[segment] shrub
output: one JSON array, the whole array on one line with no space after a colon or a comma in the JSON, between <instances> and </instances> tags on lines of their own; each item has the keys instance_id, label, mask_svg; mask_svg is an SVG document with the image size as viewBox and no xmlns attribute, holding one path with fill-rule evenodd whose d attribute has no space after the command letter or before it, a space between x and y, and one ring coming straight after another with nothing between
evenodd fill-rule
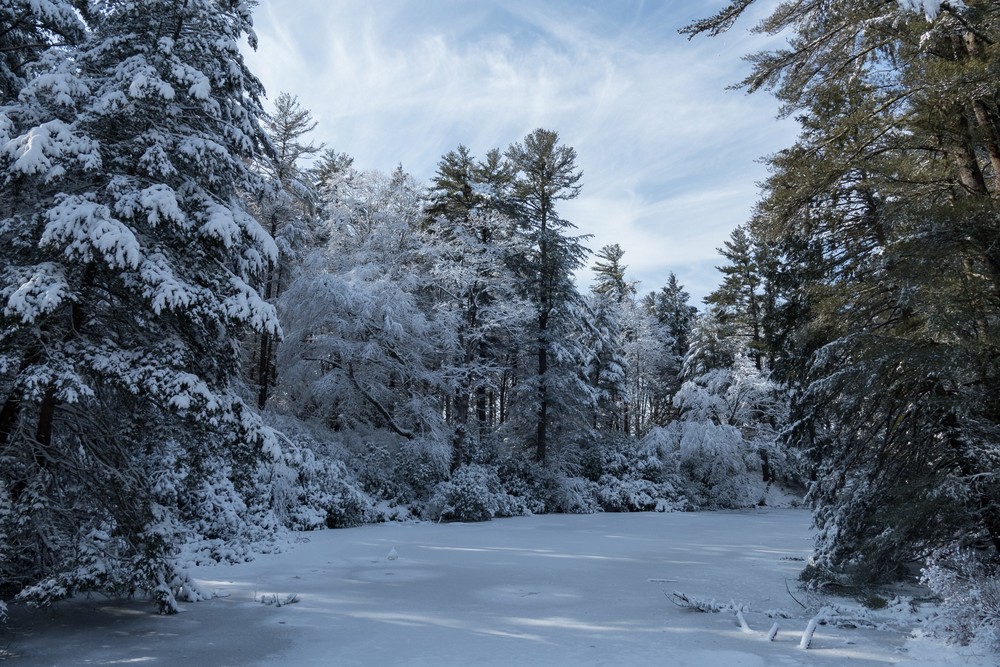
<instances>
[{"instance_id":1,"label":"shrub","mask_svg":"<svg viewBox=\"0 0 1000 667\"><path fill-rule=\"evenodd\" d=\"M1000 651L1000 573L1000 569L986 562L974 551L951 548L940 551L932 557L922 573L921 581L931 589L942 601L938 616L930 626L938 635L961 644L977 644L990 651Z\"/></svg>"},{"instance_id":2,"label":"shrub","mask_svg":"<svg viewBox=\"0 0 1000 667\"><path fill-rule=\"evenodd\" d=\"M602 510L615 512L634 511L661 511L684 508L685 503L679 490L680 486L676 456L662 429L656 429L641 440L624 437L610 438L600 444L596 481L596 497Z\"/></svg>"},{"instance_id":3,"label":"shrub","mask_svg":"<svg viewBox=\"0 0 1000 667\"><path fill-rule=\"evenodd\" d=\"M270 460L263 461L258 468L256 482L256 512L260 514L273 513L274 519L283 526L295 530L313 530L324 527L333 528L356 526L370 521L372 517L372 502L343 462L330 455L329 445L320 442L306 425L292 418L285 418L279 421L281 432L272 433L278 445L272 449Z\"/></svg>"},{"instance_id":4,"label":"shrub","mask_svg":"<svg viewBox=\"0 0 1000 667\"><path fill-rule=\"evenodd\" d=\"M732 509L754 506L762 499L767 489L760 472L757 451L745 441L739 429L728 425L719 425L712 422L675 422L668 429L675 439L680 453L680 471L686 483L685 489L694 504L701 507Z\"/></svg>"},{"instance_id":5,"label":"shrub","mask_svg":"<svg viewBox=\"0 0 1000 667\"><path fill-rule=\"evenodd\" d=\"M508 516L523 515L529 513L523 501L509 494L504 490L494 467L476 464L471 464L460 467L454 474L451 479L438 484L433 495L426 505L429 516L440 520L469 521L487 521L496 516Z\"/></svg>"}]
</instances>

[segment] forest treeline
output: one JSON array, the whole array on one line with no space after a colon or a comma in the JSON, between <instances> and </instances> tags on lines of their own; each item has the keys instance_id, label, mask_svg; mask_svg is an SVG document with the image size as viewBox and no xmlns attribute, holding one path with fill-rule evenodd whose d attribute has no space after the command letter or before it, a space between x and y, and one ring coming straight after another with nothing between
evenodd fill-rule
<instances>
[{"instance_id":1,"label":"forest treeline","mask_svg":"<svg viewBox=\"0 0 1000 667\"><path fill-rule=\"evenodd\" d=\"M584 187L575 152L551 129L538 129L477 156L462 144L442 155L431 182L362 168L349 156L311 141L316 123L292 94L280 93L265 113L262 86L244 64L238 43L252 36L251 3L234 1L14 0L0 7L0 254L0 598L44 604L85 591L151 594L164 612L201 595L185 564L246 558L274 543L279 533L397 519L480 520L531 513L739 508L768 503L778 489L807 490L820 532L805 582L863 592L924 567L924 579L953 609L955 636L967 640L999 628L1000 604L986 594L1000 548L998 316L1000 312L1000 244L995 203L1000 177L996 3L802 1L782 3L758 29L788 35L787 48L754 55L746 89L771 89L803 127L797 143L773 156L755 213L720 248L720 283L699 313L675 277L645 294L628 276L623 250L613 243L593 254L560 210ZM754 2L742 0L682 31L694 35L726 31ZM582 291L574 277L590 270L594 287Z\"/></svg>"}]
</instances>

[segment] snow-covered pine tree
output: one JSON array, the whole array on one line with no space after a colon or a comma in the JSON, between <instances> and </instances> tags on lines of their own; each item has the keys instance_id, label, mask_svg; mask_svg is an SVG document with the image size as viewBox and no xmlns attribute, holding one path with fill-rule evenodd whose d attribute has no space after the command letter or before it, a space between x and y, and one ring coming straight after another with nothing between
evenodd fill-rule
<instances>
[{"instance_id":1,"label":"snow-covered pine tree","mask_svg":"<svg viewBox=\"0 0 1000 667\"><path fill-rule=\"evenodd\" d=\"M0 6L0 71L0 99L4 104L15 99L26 81L28 65L36 61L46 50L60 46L67 47L79 43L84 37L87 28L83 19L89 4L86 0L8 0Z\"/></svg>"},{"instance_id":2,"label":"snow-covered pine tree","mask_svg":"<svg viewBox=\"0 0 1000 667\"><path fill-rule=\"evenodd\" d=\"M317 213L318 193L302 162L323 148L303 141L304 136L315 130L316 124L308 110L302 108L295 97L287 93L280 93L274 103L274 111L266 116L264 124L270 148L256 163L267 179L267 186L256 200L252 212L276 243L279 253L277 260L269 262L259 290L266 302L275 303L291 281L309 249L315 245L320 225ZM272 333L265 331L254 336L250 342L251 381L256 385L258 409L264 410L274 385L276 371L274 359L278 342Z\"/></svg>"},{"instance_id":3,"label":"snow-covered pine tree","mask_svg":"<svg viewBox=\"0 0 1000 667\"><path fill-rule=\"evenodd\" d=\"M526 324L530 306L516 290L516 277L509 267L509 258L520 254L520 237L514 233L514 222L495 205L491 184L484 180L492 173L488 162L478 163L463 145L442 157L432 184L426 222L428 253L434 257L433 277L437 311L443 317L450 317L457 357L447 362L453 388L447 413L454 430L452 464L453 471L463 462L466 439L482 442L500 423L495 400L509 366L512 343Z\"/></svg>"},{"instance_id":4,"label":"snow-covered pine tree","mask_svg":"<svg viewBox=\"0 0 1000 667\"><path fill-rule=\"evenodd\" d=\"M744 226L739 226L732 232L730 237L718 251L728 262L717 269L723 274L723 282L705 300L706 304L717 307L718 316L745 340L746 351L759 370L764 369L764 347L763 324L764 302L763 295L764 279L759 268L753 239Z\"/></svg>"},{"instance_id":5,"label":"snow-covered pine tree","mask_svg":"<svg viewBox=\"0 0 1000 667\"><path fill-rule=\"evenodd\" d=\"M508 148L506 155L516 174L509 196L520 231L524 235L529 249L523 256L513 259L520 278L520 288L533 305L534 321L527 333L534 358L533 368L519 388L524 399L520 409L533 411L533 432L529 437L534 446L536 460L545 462L551 435L557 433L564 442L580 436L590 423L591 405L596 395L586 378L587 354L580 343L587 320L586 309L573 281L573 272L582 266L588 251L582 243L585 237L567 235L574 225L557 214L557 203L578 196L582 174L576 167L576 150L559 143L558 133L550 130L538 129Z\"/></svg>"},{"instance_id":6,"label":"snow-covered pine tree","mask_svg":"<svg viewBox=\"0 0 1000 667\"><path fill-rule=\"evenodd\" d=\"M689 304L689 294L679 282L675 274L671 272L668 277L667 284L655 292L648 293L642 300L642 304L647 313L655 317L659 323L665 326L674 341L672 353L682 358L687 353L690 334L697 314L697 308Z\"/></svg>"},{"instance_id":7,"label":"snow-covered pine tree","mask_svg":"<svg viewBox=\"0 0 1000 667\"><path fill-rule=\"evenodd\" d=\"M642 300L643 311L654 320L649 324L650 336L659 342L660 351L654 359L655 368L649 371L650 381L655 387L651 392L650 421L661 427L679 416L674 408L672 400L680 386L683 363L688 350L691 333L698 310L688 303L689 296L672 271L668 277L667 284L655 292L648 293Z\"/></svg>"},{"instance_id":8,"label":"snow-covered pine tree","mask_svg":"<svg viewBox=\"0 0 1000 667\"><path fill-rule=\"evenodd\" d=\"M239 194L258 190L259 182L248 166L264 140L259 126L261 86L244 65L237 42L247 35L254 43L249 2L202 0L114 0L81 15L90 21L87 39L46 49L28 69L17 100L6 99L0 111L0 254L0 391L0 489L13 509L2 517L12 556L0 564L4 592L41 604L85 590L152 593L163 611L175 611L178 592L190 590L174 564L179 541L185 538L229 539L243 509L236 490L249 479L265 436L256 418L237 397L231 384L239 373L239 337L248 329L277 333L276 312L250 287L277 253L272 239L244 209ZM40 24L60 2L23 3Z\"/></svg>"}]
</instances>

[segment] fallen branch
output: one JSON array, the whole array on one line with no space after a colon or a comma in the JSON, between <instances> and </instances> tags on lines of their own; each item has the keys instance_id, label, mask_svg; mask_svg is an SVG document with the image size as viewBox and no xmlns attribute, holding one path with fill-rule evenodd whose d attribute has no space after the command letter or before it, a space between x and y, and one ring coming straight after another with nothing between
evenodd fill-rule
<instances>
[{"instance_id":1,"label":"fallen branch","mask_svg":"<svg viewBox=\"0 0 1000 667\"><path fill-rule=\"evenodd\" d=\"M747 623L743 614L742 610L736 610L736 616L738 621L741 628L741 631L748 634L754 633Z\"/></svg>"},{"instance_id":2,"label":"fallen branch","mask_svg":"<svg viewBox=\"0 0 1000 667\"><path fill-rule=\"evenodd\" d=\"M800 649L809 649L818 623L817 617L813 617L809 622L801 638L799 646Z\"/></svg>"},{"instance_id":3,"label":"fallen branch","mask_svg":"<svg viewBox=\"0 0 1000 667\"><path fill-rule=\"evenodd\" d=\"M747 605L737 605L733 599L728 603L720 603L713 599L709 600L702 598L695 597L679 591L674 591L671 596L667 596L674 604L680 607L706 613L737 612L747 609Z\"/></svg>"},{"instance_id":4,"label":"fallen branch","mask_svg":"<svg viewBox=\"0 0 1000 667\"><path fill-rule=\"evenodd\" d=\"M786 578L784 581L786 590L791 598L804 609L807 609L807 606L799 601L792 593L788 585L788 581Z\"/></svg>"}]
</instances>

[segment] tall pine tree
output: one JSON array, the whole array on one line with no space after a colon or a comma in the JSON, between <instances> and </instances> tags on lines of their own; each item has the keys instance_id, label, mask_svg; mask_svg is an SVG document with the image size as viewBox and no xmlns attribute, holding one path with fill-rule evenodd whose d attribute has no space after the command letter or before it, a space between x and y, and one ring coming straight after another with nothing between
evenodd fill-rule
<instances>
[{"instance_id":1,"label":"tall pine tree","mask_svg":"<svg viewBox=\"0 0 1000 667\"><path fill-rule=\"evenodd\" d=\"M534 389L535 423L534 443L536 461L546 461L551 424L555 416L549 409L558 401L573 402L579 380L574 374L578 371L565 363L574 355L568 351L575 345L570 333L580 321L580 298L573 281L573 272L582 266L587 251L580 239L566 234L574 225L559 216L557 206L559 202L575 198L579 194L582 175L576 165L576 153L573 148L560 144L558 134L552 130L537 129L509 148L506 155L516 175L510 193L517 221L531 249L516 264L524 292L533 305L534 321L531 331L536 362L530 385ZM565 418L571 410L563 410L560 415Z\"/></svg>"},{"instance_id":2,"label":"tall pine tree","mask_svg":"<svg viewBox=\"0 0 1000 667\"><path fill-rule=\"evenodd\" d=\"M277 253L272 239L244 209L241 193L256 191L261 183L248 167L265 140L258 124L260 85L244 66L237 41L252 33L249 5L205 0L126 2L106 2L91 16L86 39L45 49L28 68L17 99L0 108L0 170L3 174L0 214L0 391L0 486L11 510L0 518L9 541L0 569L5 591L42 604L84 590L151 592L165 612L175 609L177 592L187 588L174 563L174 542L199 521L218 526L218 516L197 518L210 476L235 489L248 480L264 438L260 425L236 395L240 337L249 329L277 334L276 315L251 286ZM25 3L29 23L45 24L55 3Z\"/></svg>"}]
</instances>

